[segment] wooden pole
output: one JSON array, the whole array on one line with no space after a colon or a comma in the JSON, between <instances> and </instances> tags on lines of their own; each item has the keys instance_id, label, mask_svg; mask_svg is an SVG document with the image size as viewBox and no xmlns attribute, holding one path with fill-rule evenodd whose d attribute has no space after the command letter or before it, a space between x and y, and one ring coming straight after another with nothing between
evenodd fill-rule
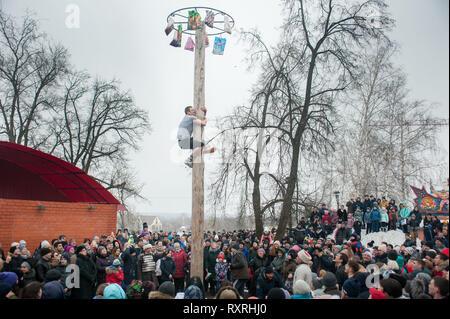
<instances>
[{"instance_id":1,"label":"wooden pole","mask_svg":"<svg viewBox=\"0 0 450 319\"><path fill-rule=\"evenodd\" d=\"M190 277L198 276L203 280L204 275L203 254L204 211L204 166L203 153L199 153L193 158L192 179L192 233L191 262ZM203 120L205 116L203 111L199 108L205 106L205 29L205 25L202 23L202 28L196 31L195 42L195 60L194 83L194 107L196 110L198 119ZM203 128L199 125L194 125L193 137L194 137L194 149L201 146L195 142L203 140Z\"/></svg>"}]
</instances>

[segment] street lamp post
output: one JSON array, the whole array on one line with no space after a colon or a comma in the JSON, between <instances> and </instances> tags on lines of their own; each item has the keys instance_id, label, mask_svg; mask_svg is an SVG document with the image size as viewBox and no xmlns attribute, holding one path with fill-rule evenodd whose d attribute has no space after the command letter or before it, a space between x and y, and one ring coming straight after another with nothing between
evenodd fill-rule
<instances>
[{"instance_id":1,"label":"street lamp post","mask_svg":"<svg viewBox=\"0 0 450 319\"><path fill-rule=\"evenodd\" d=\"M340 193L339 191L335 191L334 194L336 199L337 205L337 209L339 209L339 201Z\"/></svg>"}]
</instances>

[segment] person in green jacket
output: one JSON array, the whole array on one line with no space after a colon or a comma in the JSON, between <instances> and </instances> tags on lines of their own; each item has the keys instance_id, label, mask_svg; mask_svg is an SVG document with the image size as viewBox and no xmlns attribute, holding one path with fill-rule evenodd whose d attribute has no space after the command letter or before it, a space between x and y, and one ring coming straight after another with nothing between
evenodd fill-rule
<instances>
[{"instance_id":1,"label":"person in green jacket","mask_svg":"<svg viewBox=\"0 0 450 319\"><path fill-rule=\"evenodd\" d=\"M210 287L210 292L212 296L214 296L216 292L216 281L215 266L217 262L217 258L220 252L220 250L215 241L213 241L210 246L208 252L205 257L205 267L207 274L208 272L206 283L207 283L207 287L206 288Z\"/></svg>"}]
</instances>

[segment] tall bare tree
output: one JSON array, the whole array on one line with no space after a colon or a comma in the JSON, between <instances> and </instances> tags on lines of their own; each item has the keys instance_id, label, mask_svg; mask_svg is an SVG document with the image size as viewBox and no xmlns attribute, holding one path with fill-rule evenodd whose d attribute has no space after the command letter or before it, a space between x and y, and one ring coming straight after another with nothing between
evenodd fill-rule
<instances>
[{"instance_id":1,"label":"tall bare tree","mask_svg":"<svg viewBox=\"0 0 450 319\"><path fill-rule=\"evenodd\" d=\"M16 19L0 11L0 109L1 113L0 134L6 136L9 141L33 147L39 146L41 139L45 139L46 132L43 128L41 121L45 113L52 104L52 92L66 72L68 66L67 51L63 46L47 43L45 34L39 32L37 22L31 15L27 14L19 26Z\"/></svg>"}]
</instances>

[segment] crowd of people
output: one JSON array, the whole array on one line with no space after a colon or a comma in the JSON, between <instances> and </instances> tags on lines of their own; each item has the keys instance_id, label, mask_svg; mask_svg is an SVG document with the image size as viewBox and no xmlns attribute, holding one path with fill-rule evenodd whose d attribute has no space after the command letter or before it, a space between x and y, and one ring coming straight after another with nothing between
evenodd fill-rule
<instances>
[{"instance_id":1,"label":"crowd of people","mask_svg":"<svg viewBox=\"0 0 450 319\"><path fill-rule=\"evenodd\" d=\"M336 212L329 211L325 205L315 208L309 218L301 218L296 228L290 228L280 240L276 240L276 229L266 229L260 237L252 230L222 231L205 231L204 236L204 277L190 276L191 248L191 234L186 232L150 232L145 222L142 231L130 233L126 230L85 239L80 243L63 235L51 240L43 240L31 254L25 240L12 243L6 252L0 249L0 299L231 299L448 299L448 257L448 224L430 215L423 216L417 208L410 210L404 201L398 208L394 201L365 196L364 201L351 199ZM384 242L375 246L373 241L362 245L361 234L398 229L404 231L405 241L400 245ZM79 278L73 278L72 265L78 266ZM424 240L418 240L418 229L423 229Z\"/></svg>"}]
</instances>

